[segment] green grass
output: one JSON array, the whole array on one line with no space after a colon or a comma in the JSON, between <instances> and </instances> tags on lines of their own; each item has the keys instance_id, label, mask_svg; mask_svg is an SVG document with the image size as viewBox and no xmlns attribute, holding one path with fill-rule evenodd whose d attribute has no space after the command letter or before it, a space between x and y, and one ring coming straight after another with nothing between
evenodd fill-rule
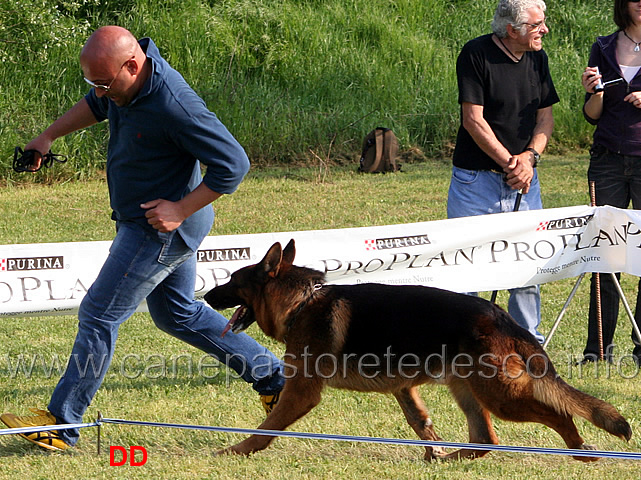
<instances>
[{"instance_id":1,"label":"green grass","mask_svg":"<svg viewBox=\"0 0 641 480\"><path fill-rule=\"evenodd\" d=\"M638 477L638 461L604 460L588 465L558 456L506 453L491 453L481 460L424 464L421 448L311 440L279 439L267 450L248 458L214 457L213 453L244 438L240 435L144 427L105 425L102 430L103 453L96 455L96 428L85 429L78 447L63 454L46 454L18 437L0 435L0 479L29 478L225 479L322 478L357 479L369 478L488 479L629 479ZM383 175L357 175L355 166L327 168L323 163L307 168L283 167L253 170L235 194L216 201L217 220L211 234L235 234L351 227L444 219L450 168L447 160L406 165L402 173ZM92 422L100 411L105 417L158 422L254 428L264 417L255 392L219 365L199 371L202 353L158 331L147 314L137 314L122 326L113 365L84 419ZM0 244L110 240L114 234L103 180L47 185L13 184L0 190ZM74 340L77 318L68 317L4 318L0 324L0 410L26 414L29 406L45 408ZM587 331L588 281L584 281L548 348L560 374L574 386L614 404L630 422L635 435L628 445L580 419L576 423L585 440L603 450L641 452L639 429L641 423L638 373L629 364L617 369L586 367L581 371L571 363L581 356ZM290 429L300 431L415 439L392 396L327 389L320 405ZM546 156L540 170L544 204L548 208L589 203L586 182L587 155ZM447 441L467 442L467 427L463 416L444 387L422 387L422 392L439 434ZM494 422L502 444L564 448L560 436L542 425ZM542 332L548 332L575 283L575 278L542 286L543 315ZM108 445L143 445L150 454L145 467L109 467ZM617 355L630 353L629 322L622 312L616 337ZM39 359L30 375L11 373L19 354ZM253 327L248 332L279 355L285 350ZM623 286L630 300L635 299L635 278L623 275ZM500 292L498 302L505 305L506 293Z\"/></svg>"},{"instance_id":2,"label":"green grass","mask_svg":"<svg viewBox=\"0 0 641 480\"><path fill-rule=\"evenodd\" d=\"M111 240L114 230L102 175L105 160L106 124L59 139L52 150L70 155L69 163L31 177L12 173L9 160L15 146L25 144L87 92L77 60L82 45L93 28L110 23L123 25L139 36L153 36L164 56L180 71L243 144L255 164L279 166L253 171L236 194L216 201L217 219L212 235L352 227L444 219L449 171L447 152L451 150L458 122L454 61L464 41L487 32L496 1L320 0L0 0L0 155L7 160L0 163L0 244ZM563 457L492 453L482 460L424 465L420 448L284 439L251 458L216 458L211 453L242 438L237 435L107 425L103 430L104 445L143 445L149 450L149 462L142 468L109 467L107 451L95 456L96 429L85 430L78 448L63 454L45 454L16 437L0 436L0 478L222 478L457 478L625 479L638 477L638 463L609 460L586 466ZM226 369L207 370L204 375L188 368L202 359L198 352L156 330L147 314L137 314L121 328L114 366L140 357L141 376L113 368L86 415L90 421L101 411L106 417L193 424L256 427L263 417L256 395L242 381L228 379ZM586 147L592 130L579 114L583 93L578 79L595 36L612 32L611 1L548 2L551 32L544 42L561 102L555 109L556 128L549 150L558 154ZM75 337L76 317L4 318L0 325L0 409L25 414L30 406L45 407ZM639 422L638 378L624 379L635 372L579 371L570 365L581 353L587 329L587 285L584 281L549 348L561 374L575 386L615 404L638 431ZM319 407L292 428L302 431L414 438L392 398L330 389ZM546 208L588 203L585 155L547 156L540 171ZM363 135L378 124L393 128L401 142L406 172L393 175L356 175L355 162ZM440 435L450 441L466 441L467 426L446 390L437 387L422 389ZM563 447L558 436L541 425L497 423L496 430L503 444ZM543 331L547 333L574 284L574 279L543 285ZM580 420L581 434L602 449L641 451L637 436L626 445ZM42 359L32 375L12 375L9 363L21 354ZM629 323L622 313L616 339L620 355L630 351ZM254 328L249 332L279 354L284 350ZM162 371L161 357L179 359L177 370ZM623 275L623 287L634 299L635 279Z\"/></svg>"},{"instance_id":3,"label":"green grass","mask_svg":"<svg viewBox=\"0 0 641 480\"><path fill-rule=\"evenodd\" d=\"M488 32L497 0L461 1L437 0L97 0L0 0L0 156L0 177L11 182L20 178L12 172L8 161L16 145L23 146L88 92L78 62L79 51L91 31L102 25L116 23L129 29L138 37L151 36L169 62L179 70L247 150L253 162L265 164L312 164L318 155L338 164L352 160L359 152L363 136L378 125L393 128L405 151L413 150L419 159L448 153L453 146L459 122L455 61L464 42ZM548 2L550 34L543 40L561 102L555 108L556 130L548 151L559 153L584 148L589 142L592 129L582 117L583 90L579 80L595 36L613 32L611 0L568 0L564 2ZM49 174L48 179L90 178L105 166L106 126L101 125L56 141L53 152L70 154L70 163Z\"/></svg>"}]
</instances>

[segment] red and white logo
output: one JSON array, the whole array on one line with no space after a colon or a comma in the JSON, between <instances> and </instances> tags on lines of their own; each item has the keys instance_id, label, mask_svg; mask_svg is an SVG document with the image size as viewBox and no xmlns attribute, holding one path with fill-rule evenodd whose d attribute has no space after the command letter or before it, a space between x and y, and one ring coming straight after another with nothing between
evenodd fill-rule
<instances>
[{"instance_id":1,"label":"red and white logo","mask_svg":"<svg viewBox=\"0 0 641 480\"><path fill-rule=\"evenodd\" d=\"M543 231L547 230L547 228L550 222L548 221L543 221L545 222L540 222L538 227L537 227L536 231Z\"/></svg>"}]
</instances>

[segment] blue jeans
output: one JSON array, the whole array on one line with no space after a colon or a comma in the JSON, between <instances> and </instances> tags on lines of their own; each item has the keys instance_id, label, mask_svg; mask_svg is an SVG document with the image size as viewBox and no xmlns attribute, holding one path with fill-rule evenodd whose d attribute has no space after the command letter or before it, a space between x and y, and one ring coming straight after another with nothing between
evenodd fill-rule
<instances>
[{"instance_id":1,"label":"blue jeans","mask_svg":"<svg viewBox=\"0 0 641 480\"><path fill-rule=\"evenodd\" d=\"M595 198L597 206L608 205L623 209L627 208L631 202L634 209L641 210L641 157L620 155L609 151L603 147L595 144L590 151L591 157L588 172L588 180L595 183ZM613 341L619 310L619 293L610 273L600 274L600 283L602 318L602 336L604 352L607 358L611 357L614 346ZM599 350L596 292L596 277L592 274L590 293L590 306L588 320L588 336L583 356L598 356ZM641 289L637 293L635 320L637 324L641 329ZM633 330L632 337L634 345L633 353L636 357L641 358L641 346Z\"/></svg>"},{"instance_id":2,"label":"blue jeans","mask_svg":"<svg viewBox=\"0 0 641 480\"><path fill-rule=\"evenodd\" d=\"M448 195L447 212L448 218L454 218L514 211L515 202L518 192L507 185L503 180L502 174L483 170L469 170L453 167L452 175ZM541 315L540 289L538 285L509 290L508 311L518 324L529 331L541 344L544 340L544 336L538 331ZM536 169L528 193L523 195L519 207L521 211L538 209L542 208L539 183Z\"/></svg>"},{"instance_id":3,"label":"blue jeans","mask_svg":"<svg viewBox=\"0 0 641 480\"><path fill-rule=\"evenodd\" d=\"M48 408L60 423L81 423L83 415L103 380L112 359L120 325L132 315L142 301L146 299L151 317L158 328L213 356L233 369L260 394L279 393L284 383L280 361L267 349L245 334L231 334L220 338L227 321L222 315L194 299L196 275L196 257L176 232L155 234L136 224L123 223L118 225L118 231L102 269L80 304L78 332L67 368L53 393ZM77 429L59 431L64 441L71 445L76 444L79 434Z\"/></svg>"}]
</instances>

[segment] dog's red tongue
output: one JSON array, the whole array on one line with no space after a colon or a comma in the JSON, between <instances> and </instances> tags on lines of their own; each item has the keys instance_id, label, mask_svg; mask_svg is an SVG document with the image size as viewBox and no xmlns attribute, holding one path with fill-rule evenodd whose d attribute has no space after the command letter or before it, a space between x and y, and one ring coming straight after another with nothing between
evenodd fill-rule
<instances>
[{"instance_id":1,"label":"dog's red tongue","mask_svg":"<svg viewBox=\"0 0 641 480\"><path fill-rule=\"evenodd\" d=\"M227 324L221 334L221 338L222 338L226 335L229 330L231 330L234 324L244 311L246 307L242 306L241 306L236 309L236 310Z\"/></svg>"}]
</instances>

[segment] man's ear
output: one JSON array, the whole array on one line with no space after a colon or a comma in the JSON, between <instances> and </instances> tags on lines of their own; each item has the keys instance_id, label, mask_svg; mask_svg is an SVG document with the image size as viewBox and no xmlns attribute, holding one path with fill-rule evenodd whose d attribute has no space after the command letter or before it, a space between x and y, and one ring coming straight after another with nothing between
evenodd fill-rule
<instances>
[{"instance_id":1,"label":"man's ear","mask_svg":"<svg viewBox=\"0 0 641 480\"><path fill-rule=\"evenodd\" d=\"M124 69L125 67L128 71L130 75L134 76L139 74L142 68L142 66L138 64L138 60L135 58L130 58L126 63Z\"/></svg>"},{"instance_id":2,"label":"man's ear","mask_svg":"<svg viewBox=\"0 0 641 480\"><path fill-rule=\"evenodd\" d=\"M520 31L515 28L512 24L508 24L506 27L506 31L508 36L512 39L517 39L520 35Z\"/></svg>"}]
</instances>

